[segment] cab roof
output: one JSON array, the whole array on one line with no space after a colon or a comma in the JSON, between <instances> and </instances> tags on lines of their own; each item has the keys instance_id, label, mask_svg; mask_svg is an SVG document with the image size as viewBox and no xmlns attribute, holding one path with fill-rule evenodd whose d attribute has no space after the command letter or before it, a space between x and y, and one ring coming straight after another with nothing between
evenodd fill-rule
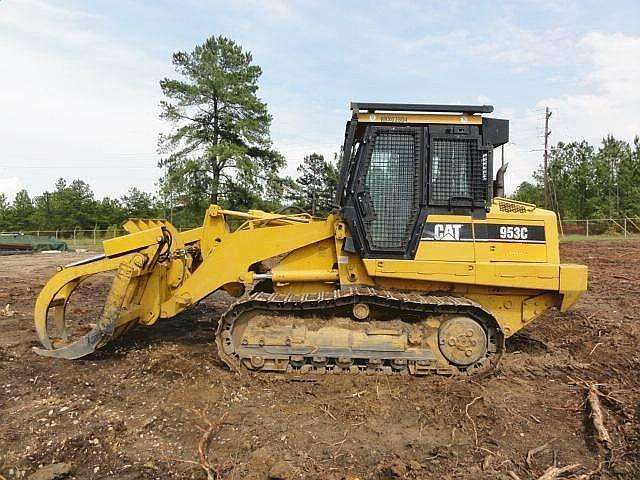
<instances>
[{"instance_id":1,"label":"cab roof","mask_svg":"<svg viewBox=\"0 0 640 480\"><path fill-rule=\"evenodd\" d=\"M488 113L492 113L494 109L492 105L459 105L437 104L413 104L391 103L352 102L350 107L355 116L361 111L365 111L370 113L381 112L411 112L434 113L459 113L463 114Z\"/></svg>"}]
</instances>

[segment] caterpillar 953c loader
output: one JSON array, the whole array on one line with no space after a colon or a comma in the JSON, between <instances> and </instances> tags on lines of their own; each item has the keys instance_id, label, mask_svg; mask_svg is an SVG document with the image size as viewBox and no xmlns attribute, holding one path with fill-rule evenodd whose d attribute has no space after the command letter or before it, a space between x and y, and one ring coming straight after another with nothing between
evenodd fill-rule
<instances>
[{"instance_id":1,"label":"caterpillar 953c loader","mask_svg":"<svg viewBox=\"0 0 640 480\"><path fill-rule=\"evenodd\" d=\"M587 288L587 267L560 263L556 215L533 205L502 198L504 166L493 179L492 150L508 141L508 121L482 116L493 111L491 106L352 103L352 118L347 122L335 212L323 219L308 215L228 211L214 204L207 210L202 227L180 232L167 221L131 219L125 225L127 235L104 241L104 255L62 267L40 292L35 309L35 327L44 349L35 349L42 355L72 359L87 355L137 324L150 326L158 320L173 317L221 288L238 299L219 319L216 340L218 354L230 368L276 372L362 372L412 374L471 374L493 368L503 353L505 340L553 306L565 312ZM101 316L86 334L76 339L65 317L65 308L74 289L89 276L107 271L116 273ZM232 230L227 220L231 218L241 225Z\"/></svg>"}]
</instances>

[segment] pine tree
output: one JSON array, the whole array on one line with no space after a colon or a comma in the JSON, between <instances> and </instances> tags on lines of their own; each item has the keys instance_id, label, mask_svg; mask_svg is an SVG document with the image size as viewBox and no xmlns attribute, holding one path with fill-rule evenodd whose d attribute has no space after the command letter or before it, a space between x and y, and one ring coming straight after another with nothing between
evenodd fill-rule
<instances>
[{"instance_id":1,"label":"pine tree","mask_svg":"<svg viewBox=\"0 0 640 480\"><path fill-rule=\"evenodd\" d=\"M594 177L597 185L597 190L600 194L594 201L598 203L599 209L603 216L614 217L620 213L620 164L631 155L631 148L627 142L615 139L611 134L603 139L602 144L594 160L596 172Z\"/></svg>"},{"instance_id":2,"label":"pine tree","mask_svg":"<svg viewBox=\"0 0 640 480\"><path fill-rule=\"evenodd\" d=\"M254 65L251 53L245 51L232 40L221 36L210 38L191 52L178 52L173 55L173 64L181 79L164 79L159 83L165 98L161 103L161 118L171 123L172 131L159 137L160 154L168 155L159 163L166 173L161 183L165 197L169 196L174 202L190 211L194 221L209 204L243 204L268 190L269 183L278 178L277 173L285 164L283 157L272 149L269 131L271 119L266 106L257 96L258 82L262 72L259 66Z\"/></svg>"},{"instance_id":3,"label":"pine tree","mask_svg":"<svg viewBox=\"0 0 640 480\"><path fill-rule=\"evenodd\" d=\"M121 197L121 204L127 217L134 218L155 218L159 215L155 205L154 197L150 194L142 191L135 187L133 187L128 190L127 194Z\"/></svg>"},{"instance_id":4,"label":"pine tree","mask_svg":"<svg viewBox=\"0 0 640 480\"><path fill-rule=\"evenodd\" d=\"M20 230L30 230L35 227L35 223L33 216L35 212L35 208L31 199L29 196L27 191L25 189L18 191L11 206L10 215L11 219L10 222L13 229Z\"/></svg>"},{"instance_id":5,"label":"pine tree","mask_svg":"<svg viewBox=\"0 0 640 480\"><path fill-rule=\"evenodd\" d=\"M5 194L0 192L0 231L10 230L9 217L9 203Z\"/></svg>"},{"instance_id":6,"label":"pine tree","mask_svg":"<svg viewBox=\"0 0 640 480\"><path fill-rule=\"evenodd\" d=\"M618 164L618 189L620 213L630 217L636 217L640 216L640 137L636 136L633 143L633 147L629 146L620 160Z\"/></svg>"},{"instance_id":7,"label":"pine tree","mask_svg":"<svg viewBox=\"0 0 640 480\"><path fill-rule=\"evenodd\" d=\"M290 189L289 199L293 201L293 205L304 210L314 215L325 215L330 212L333 207L337 187L338 171L337 166L333 163L325 160L323 156L316 153L312 153L304 158L302 163L297 167L298 176Z\"/></svg>"}]
</instances>

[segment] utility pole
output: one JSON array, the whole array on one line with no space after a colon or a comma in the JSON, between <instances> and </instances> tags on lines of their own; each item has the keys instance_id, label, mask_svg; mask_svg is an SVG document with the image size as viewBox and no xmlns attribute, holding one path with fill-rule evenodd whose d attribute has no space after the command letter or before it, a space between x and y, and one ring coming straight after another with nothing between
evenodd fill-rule
<instances>
[{"instance_id":1,"label":"utility pole","mask_svg":"<svg viewBox=\"0 0 640 480\"><path fill-rule=\"evenodd\" d=\"M548 107L546 107L545 112L545 121L544 144L544 196L545 208L549 208L550 205L549 200L549 191L548 168L548 139L551 133L549 129L549 118L551 117L552 113Z\"/></svg>"}]
</instances>

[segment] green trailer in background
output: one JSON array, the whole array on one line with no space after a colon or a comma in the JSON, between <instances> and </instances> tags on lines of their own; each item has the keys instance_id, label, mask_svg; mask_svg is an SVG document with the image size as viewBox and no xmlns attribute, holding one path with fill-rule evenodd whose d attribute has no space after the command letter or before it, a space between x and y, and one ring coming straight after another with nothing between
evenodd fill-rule
<instances>
[{"instance_id":1,"label":"green trailer in background","mask_svg":"<svg viewBox=\"0 0 640 480\"><path fill-rule=\"evenodd\" d=\"M44 251L67 251L68 247L66 243L51 236L44 236L28 235L11 233L9 234L0 234L0 255L30 253Z\"/></svg>"}]
</instances>

